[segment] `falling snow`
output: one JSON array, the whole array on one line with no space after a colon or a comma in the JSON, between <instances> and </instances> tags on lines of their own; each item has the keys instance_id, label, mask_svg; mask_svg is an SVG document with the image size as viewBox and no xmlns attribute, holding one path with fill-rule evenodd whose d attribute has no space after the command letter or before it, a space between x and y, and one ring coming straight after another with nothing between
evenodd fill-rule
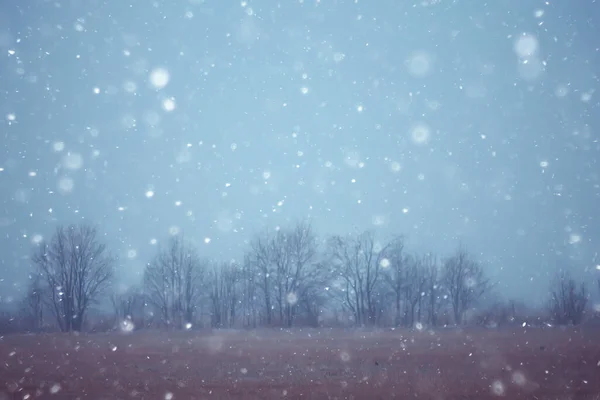
<instances>
[{"instance_id":1,"label":"falling snow","mask_svg":"<svg viewBox=\"0 0 600 400\"><path fill-rule=\"evenodd\" d=\"M209 398L268 396L291 398L380 396L425 398L593 396L599 394L597 328L600 317L600 151L598 13L592 2L482 2L419 0L414 3L306 0L275 3L190 0L183 2L149 2L143 6L110 2L39 2L34 8L7 1L0 14L3 97L0 142L0 348L6 380L0 398L90 397L183 399L193 395ZM90 381L89 361L94 359L94 382Z\"/></svg>"},{"instance_id":2,"label":"falling snow","mask_svg":"<svg viewBox=\"0 0 600 400\"><path fill-rule=\"evenodd\" d=\"M170 74L166 69L158 67L160 68L153 69L150 74L149 79L152 86L157 89L161 89L168 85L170 78Z\"/></svg>"}]
</instances>

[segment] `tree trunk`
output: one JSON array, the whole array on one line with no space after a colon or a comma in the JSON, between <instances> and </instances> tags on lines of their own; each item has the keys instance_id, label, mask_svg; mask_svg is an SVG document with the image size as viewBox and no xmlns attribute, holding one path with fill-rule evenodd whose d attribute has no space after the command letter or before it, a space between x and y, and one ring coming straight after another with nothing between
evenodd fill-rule
<instances>
[{"instance_id":1,"label":"tree trunk","mask_svg":"<svg viewBox=\"0 0 600 400\"><path fill-rule=\"evenodd\" d=\"M396 292L395 305L395 327L399 327L401 322L401 296L400 292Z\"/></svg>"}]
</instances>

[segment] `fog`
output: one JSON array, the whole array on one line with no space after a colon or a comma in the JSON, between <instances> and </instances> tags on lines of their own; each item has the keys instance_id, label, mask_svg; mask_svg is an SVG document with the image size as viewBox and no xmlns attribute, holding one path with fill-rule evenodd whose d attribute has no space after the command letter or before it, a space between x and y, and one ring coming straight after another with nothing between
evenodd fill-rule
<instances>
[{"instance_id":1,"label":"fog","mask_svg":"<svg viewBox=\"0 0 600 400\"><path fill-rule=\"evenodd\" d=\"M21 297L32 269L31 249L51 235L59 224L86 222L96 224L110 250L118 257L117 277L124 285L139 284L146 264L172 235L184 234L206 258L241 261L253 234L309 219L319 237L373 230L383 239L402 233L411 252L431 251L443 258L462 244L482 263L503 296L541 305L546 299L549 280L560 267L583 279L595 278L600 268L600 216L598 72L600 68L599 29L591 17L598 8L593 2L470 2L454 0L394 1L214 1L4 1L0 6L0 237L0 301L11 304Z\"/></svg>"}]
</instances>

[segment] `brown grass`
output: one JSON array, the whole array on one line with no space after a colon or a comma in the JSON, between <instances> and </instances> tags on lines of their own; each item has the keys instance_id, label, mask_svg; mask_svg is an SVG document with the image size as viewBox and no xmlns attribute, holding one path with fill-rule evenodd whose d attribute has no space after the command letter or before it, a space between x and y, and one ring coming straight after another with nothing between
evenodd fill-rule
<instances>
[{"instance_id":1,"label":"brown grass","mask_svg":"<svg viewBox=\"0 0 600 400\"><path fill-rule=\"evenodd\" d=\"M143 331L126 334L69 335L65 334L8 336L0 339L0 400L15 398L98 399L279 399L481 399L502 397L509 399L600 399L600 336L596 330L522 328L512 331L469 330L403 331L364 331L334 330L173 332Z\"/></svg>"}]
</instances>

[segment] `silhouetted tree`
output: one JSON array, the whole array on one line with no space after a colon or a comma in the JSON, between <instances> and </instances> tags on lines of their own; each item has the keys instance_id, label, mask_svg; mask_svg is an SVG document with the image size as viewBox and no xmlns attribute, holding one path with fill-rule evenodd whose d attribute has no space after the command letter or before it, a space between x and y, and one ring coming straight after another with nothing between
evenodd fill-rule
<instances>
[{"instance_id":1,"label":"silhouetted tree","mask_svg":"<svg viewBox=\"0 0 600 400\"><path fill-rule=\"evenodd\" d=\"M292 326L301 303L306 306L308 303L300 296L308 293L308 287L314 284L311 280L318 276L312 268L318 252L316 238L308 221L297 222L292 228L282 228L273 233L265 232L255 237L251 243L250 249L245 258L245 269L253 269L258 277L255 281L263 296L266 324L271 325L276 317L277 322L288 327Z\"/></svg>"},{"instance_id":2,"label":"silhouetted tree","mask_svg":"<svg viewBox=\"0 0 600 400\"><path fill-rule=\"evenodd\" d=\"M379 314L378 298L382 295L376 291L382 268L382 261L385 266L387 246L378 245L372 232L365 232L355 236L335 236L329 239L329 251L332 263L337 268L338 276L341 281L340 289L344 296L342 302L353 314L356 325L373 325L377 323Z\"/></svg>"},{"instance_id":3,"label":"silhouetted tree","mask_svg":"<svg viewBox=\"0 0 600 400\"><path fill-rule=\"evenodd\" d=\"M426 270L424 266L424 260L417 256L412 256L407 258L406 267L404 270L404 280L406 283L404 287L404 296L406 306L404 316L404 325L411 327L415 324L415 313L418 312L418 316L417 320L420 321L421 317L422 305L427 281Z\"/></svg>"},{"instance_id":4,"label":"silhouetted tree","mask_svg":"<svg viewBox=\"0 0 600 400\"><path fill-rule=\"evenodd\" d=\"M240 295L238 287L242 272L239 266L233 263L213 263L208 276L209 290L209 294L211 305L211 325L216 328L230 328L234 326L236 318L236 312Z\"/></svg>"},{"instance_id":5,"label":"silhouetted tree","mask_svg":"<svg viewBox=\"0 0 600 400\"><path fill-rule=\"evenodd\" d=\"M443 274L442 279L444 286L448 293L448 297L452 308L455 323L459 325L463 323L464 315L466 311L476 304L483 295L490 289L491 285L490 281L486 277L483 269L480 264L473 260L470 255L465 249L461 247L457 250L455 254L445 260L443 267Z\"/></svg>"},{"instance_id":6,"label":"silhouetted tree","mask_svg":"<svg viewBox=\"0 0 600 400\"><path fill-rule=\"evenodd\" d=\"M299 222L292 229L286 228L278 230L272 239L270 252L275 270L274 278L276 289L276 298L278 306L280 321L287 326L291 327L297 311L299 297L303 292L304 287L312 284L306 279L313 276L308 271L317 253L316 238L309 223L305 222Z\"/></svg>"},{"instance_id":7,"label":"silhouetted tree","mask_svg":"<svg viewBox=\"0 0 600 400\"><path fill-rule=\"evenodd\" d=\"M265 231L264 233L258 235L250 242L250 248L245 257L245 268L246 276L251 275L256 276L253 279L260 292L262 299L262 306L264 310L265 321L268 326L271 326L273 322L273 302L274 286L273 277L275 272L273 267L270 240L271 240L269 232Z\"/></svg>"},{"instance_id":8,"label":"silhouetted tree","mask_svg":"<svg viewBox=\"0 0 600 400\"><path fill-rule=\"evenodd\" d=\"M319 324L319 318L322 311L326 308L327 302L331 299L330 292L330 284L334 275L335 271L329 268L325 262L314 262L306 267L304 279L302 284L298 290L298 315L304 317L304 323L316 328Z\"/></svg>"},{"instance_id":9,"label":"silhouetted tree","mask_svg":"<svg viewBox=\"0 0 600 400\"><path fill-rule=\"evenodd\" d=\"M44 242L37 246L32 257L32 261L38 269L46 287L45 295L61 331L80 331L83 323L86 312L108 286L113 273L115 258L109 254L105 245L98 240L97 230L91 226L83 224L64 227L58 227L54 235L48 243Z\"/></svg>"},{"instance_id":10,"label":"silhouetted tree","mask_svg":"<svg viewBox=\"0 0 600 400\"><path fill-rule=\"evenodd\" d=\"M555 276L551 285L549 307L550 314L554 322L559 325L564 325L569 324L576 325L582 322L584 315L588 299L588 295L583 281L578 287L575 281L568 272L562 271Z\"/></svg>"},{"instance_id":11,"label":"silhouetted tree","mask_svg":"<svg viewBox=\"0 0 600 400\"><path fill-rule=\"evenodd\" d=\"M115 321L117 323L125 323L123 322L131 323L135 322L136 324L143 325L144 321L143 317L143 313L145 301L144 296L140 288L134 286L123 290L116 290L112 293L110 298L114 313Z\"/></svg>"},{"instance_id":12,"label":"silhouetted tree","mask_svg":"<svg viewBox=\"0 0 600 400\"><path fill-rule=\"evenodd\" d=\"M147 302L153 306L159 312L162 322L167 326L181 329L193 321L195 312L199 304L205 269L205 263L200 260L195 250L180 237L175 236L170 240L168 248L159 251L155 258L147 265L144 274L144 290Z\"/></svg>"},{"instance_id":13,"label":"silhouetted tree","mask_svg":"<svg viewBox=\"0 0 600 400\"><path fill-rule=\"evenodd\" d=\"M438 314L441 308L444 303L443 298L443 288L440 281L441 278L440 267L435 256L431 254L427 254L423 258L425 273L425 280L426 306L428 322L431 326L436 326Z\"/></svg>"},{"instance_id":14,"label":"silhouetted tree","mask_svg":"<svg viewBox=\"0 0 600 400\"><path fill-rule=\"evenodd\" d=\"M260 279L255 268L254 255L250 254L246 254L240 271L241 279L240 288L241 292L240 296L241 310L243 320L242 324L247 327L256 328L258 324L259 312L261 305L259 299L259 292L257 287L257 283Z\"/></svg>"},{"instance_id":15,"label":"silhouetted tree","mask_svg":"<svg viewBox=\"0 0 600 400\"><path fill-rule=\"evenodd\" d=\"M46 291L42 280L42 276L37 272L30 277L30 282L27 288L27 291L22 305L24 315L27 321L27 329L31 329L33 331L38 331L42 329L44 321L44 314L47 304L48 296L47 289Z\"/></svg>"},{"instance_id":16,"label":"silhouetted tree","mask_svg":"<svg viewBox=\"0 0 600 400\"><path fill-rule=\"evenodd\" d=\"M404 239L401 237L396 237L391 243L389 247L387 257L382 260L383 277L391 290L394 300L394 325L397 327L401 325L403 317L402 307L405 285L409 284L405 281L405 272L407 261L407 256L404 252Z\"/></svg>"}]
</instances>

